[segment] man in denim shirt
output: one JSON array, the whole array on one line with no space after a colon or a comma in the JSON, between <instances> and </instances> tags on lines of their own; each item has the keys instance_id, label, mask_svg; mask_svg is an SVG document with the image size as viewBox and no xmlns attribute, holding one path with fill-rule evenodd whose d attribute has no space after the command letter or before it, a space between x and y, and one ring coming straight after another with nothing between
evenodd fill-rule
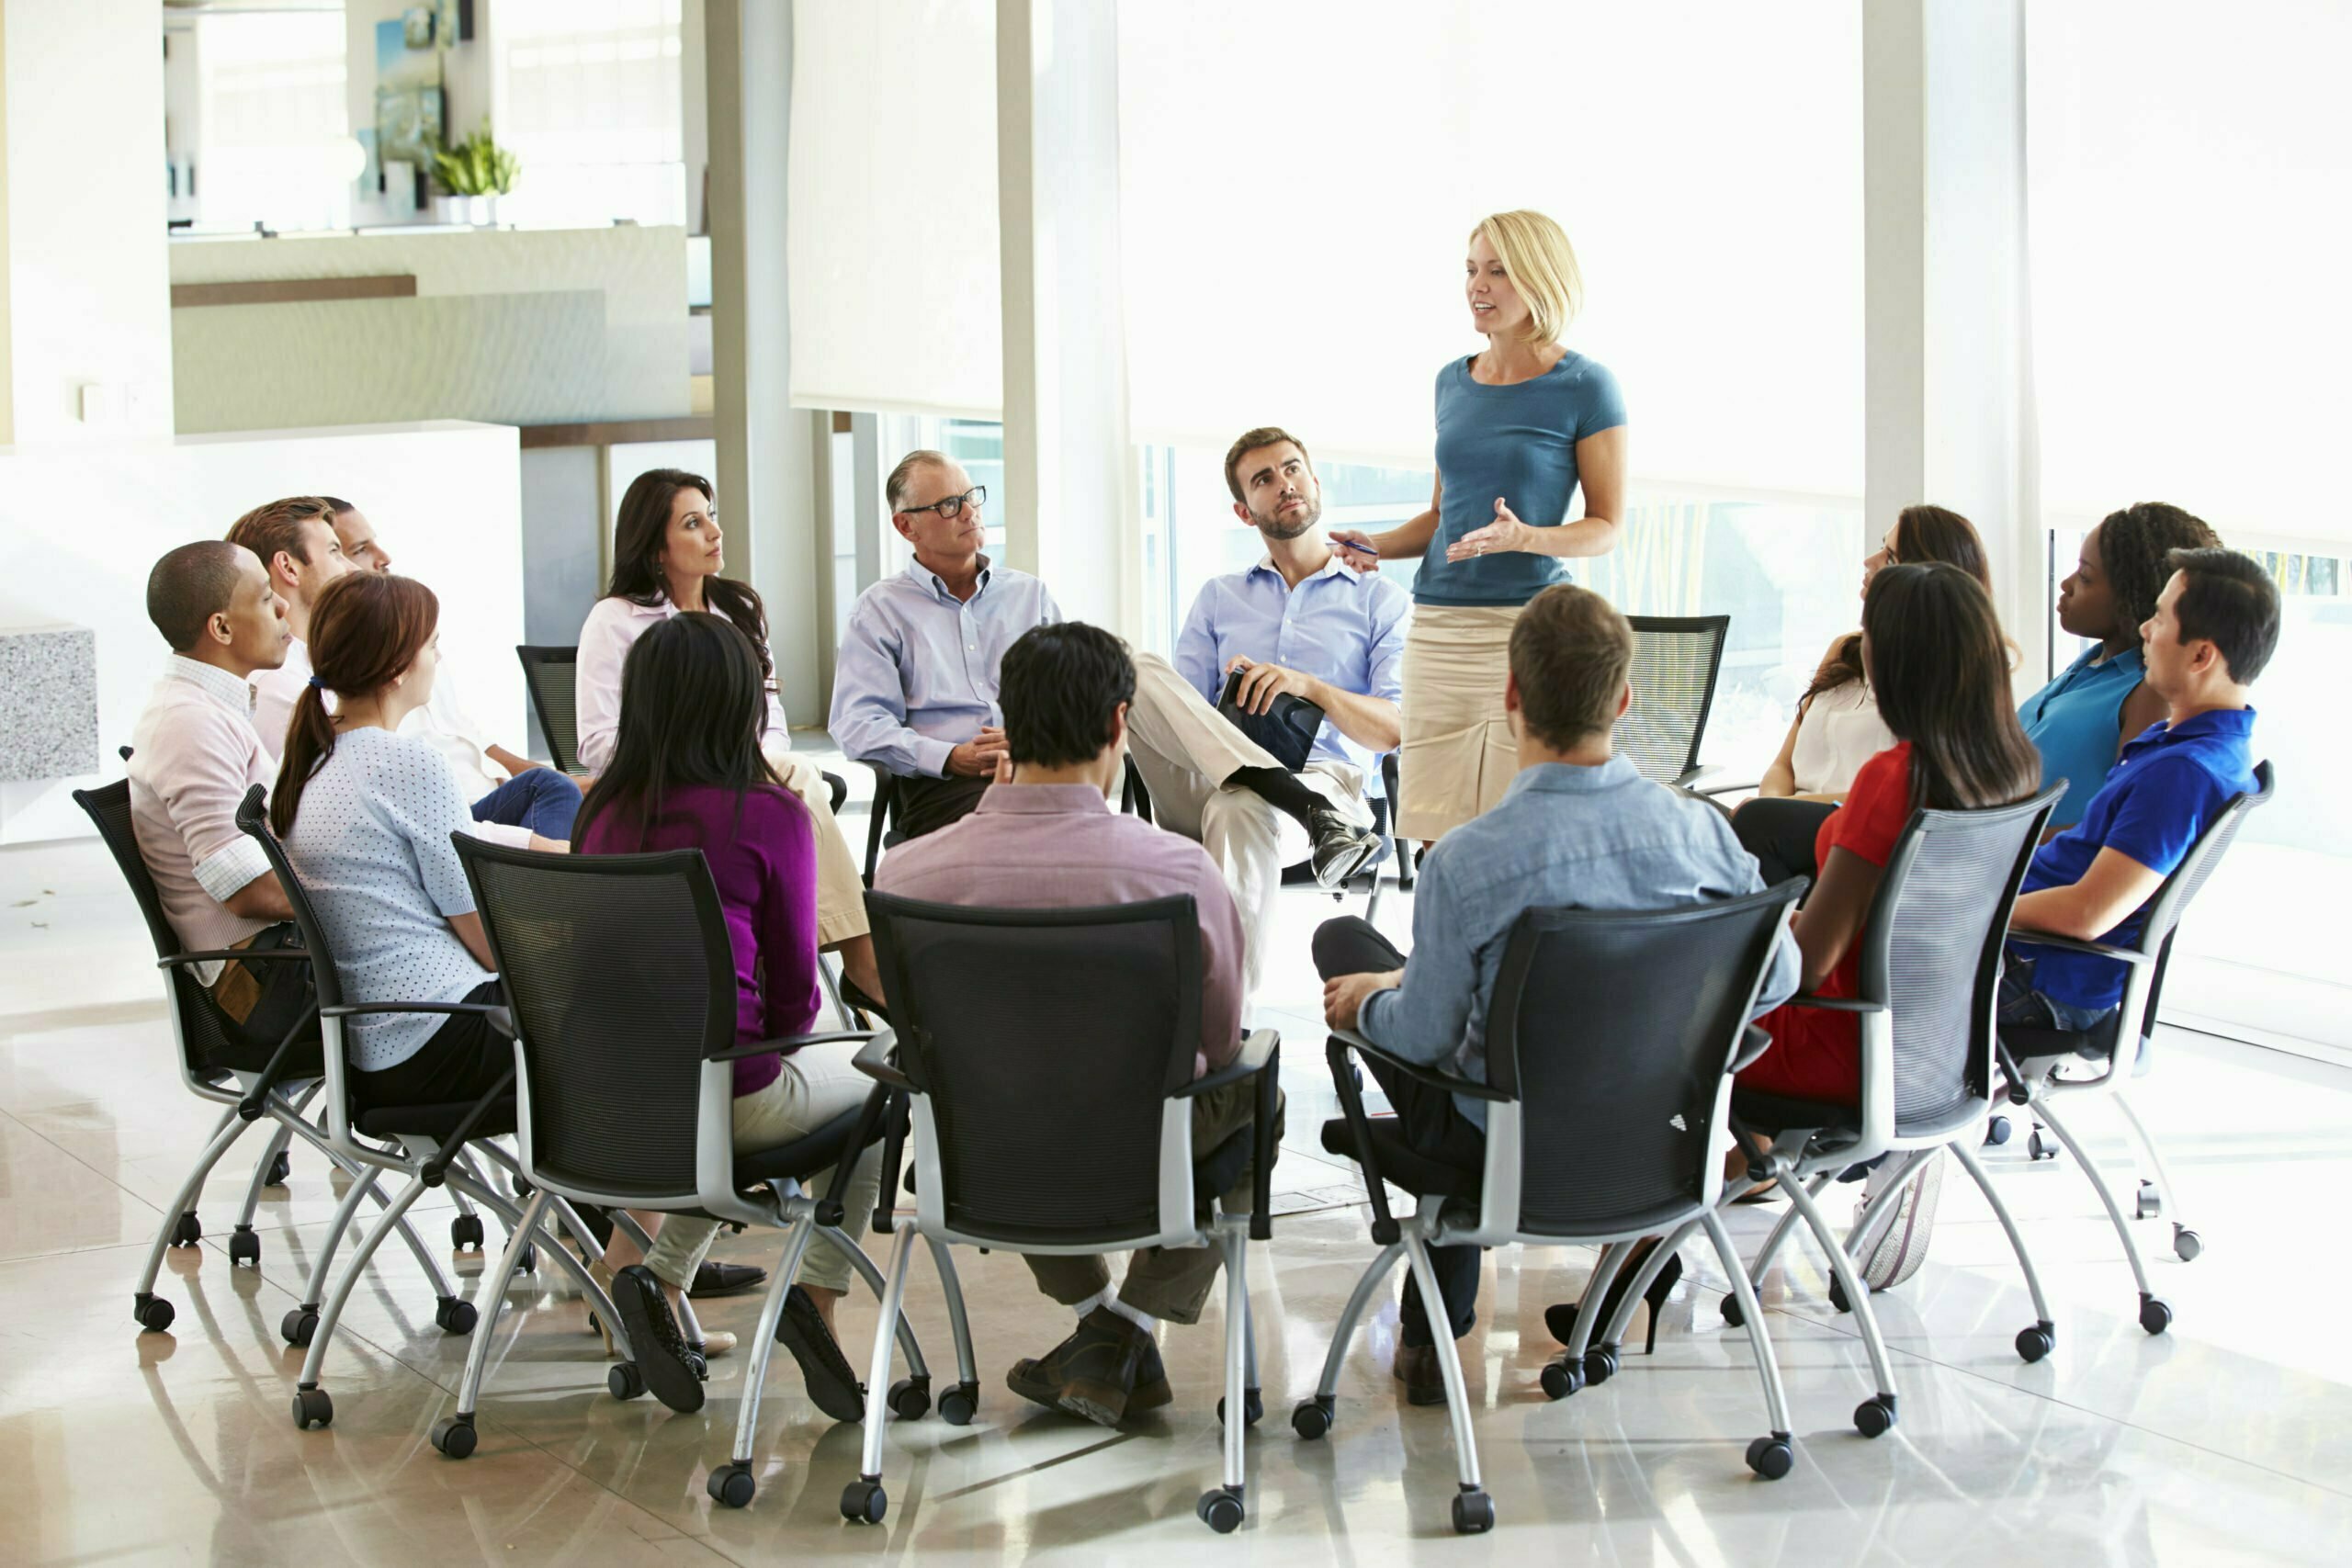
<instances>
[{"instance_id":1,"label":"man in denim shirt","mask_svg":"<svg viewBox=\"0 0 2352 1568\"><path fill-rule=\"evenodd\" d=\"M1596 592L1558 584L1531 601L1512 633L1505 702L1518 741L1519 772L1499 804L1440 840L1424 863L1415 899L1413 951L1409 961L1363 919L1332 919L1317 931L1314 947L1330 1026L1357 1030L1395 1055L1485 1082L1485 1013L1511 927L1528 908L1654 909L1761 891L1759 870L1719 810L1683 793L1646 781L1612 749L1612 728L1631 704L1632 631L1624 617ZM1484 1104L1442 1093L1369 1062L1408 1143L1424 1156L1474 1174L1484 1168ZM1396 1371L1414 1404L1443 1401L1429 1320L1408 1277ZM1473 1325L1480 1262L1476 1246L1431 1248L1440 1292L1456 1339ZM1792 995L1799 980L1796 947L1784 928L1756 1007L1759 1014Z\"/></svg>"}]
</instances>

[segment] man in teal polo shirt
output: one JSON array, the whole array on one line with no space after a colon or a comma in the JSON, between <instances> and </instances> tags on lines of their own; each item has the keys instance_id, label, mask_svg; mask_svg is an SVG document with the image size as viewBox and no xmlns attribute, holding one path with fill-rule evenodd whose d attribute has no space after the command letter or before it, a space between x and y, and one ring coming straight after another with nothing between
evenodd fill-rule
<instances>
[{"instance_id":1,"label":"man in teal polo shirt","mask_svg":"<svg viewBox=\"0 0 2352 1568\"><path fill-rule=\"evenodd\" d=\"M2248 691L2275 651L2281 616L2278 588L2257 562L2243 554L2219 547L2172 550L2171 575L2142 631L2146 682L2165 701L2167 717L2131 740L2078 821L2035 853L2012 915L2012 927L2114 945L2134 940L2146 904L2230 799L2256 790L2250 740L2255 714ZM2000 1015L2004 1022L2086 1031L2119 1005L2126 978L2118 961L2020 942L2012 943L2003 976Z\"/></svg>"}]
</instances>

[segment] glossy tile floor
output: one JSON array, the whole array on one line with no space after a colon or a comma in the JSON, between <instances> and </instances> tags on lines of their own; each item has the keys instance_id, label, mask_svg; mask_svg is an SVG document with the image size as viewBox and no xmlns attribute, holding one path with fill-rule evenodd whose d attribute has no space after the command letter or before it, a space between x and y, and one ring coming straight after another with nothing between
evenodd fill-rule
<instances>
[{"instance_id":1,"label":"glossy tile floor","mask_svg":"<svg viewBox=\"0 0 2352 1568\"><path fill-rule=\"evenodd\" d=\"M2352 1562L2352 1337L2341 1325L2348 1270L2333 1204L2352 1174L2352 1074L2195 1036L2169 1037L2140 1106L2187 1184L2208 1250L2193 1267L2169 1258L2167 1223L2140 1226L2177 1323L2161 1338L2143 1335L2119 1248L2076 1170L2000 1150L1995 1166L2042 1265L2061 1325L2057 1354L2030 1368L2009 1348L2031 1314L1996 1226L1954 1172L1928 1267L1879 1303L1901 1381L1901 1426L1871 1442L1847 1425L1869 1376L1851 1323L1825 1305L1818 1265L1802 1261L1766 1292L1801 1445L1793 1474L1765 1483L1740 1459L1765 1425L1746 1340L1720 1320L1721 1270L1692 1248L1655 1356L1560 1404L1540 1393L1544 1304L1576 1295L1592 1259L1585 1250L1491 1254L1479 1327L1464 1345L1496 1531L1462 1540L1447 1523L1455 1474L1443 1410L1401 1410L1392 1393L1393 1296L1351 1347L1332 1438L1301 1443L1283 1417L1314 1382L1330 1325L1368 1254L1361 1184L1313 1144L1331 1102L1305 943L1329 900L1287 893L1283 942L1298 955L1263 1020L1284 1032L1292 1135L1278 1172L1278 1237L1251 1277L1269 1415L1250 1445L1249 1522L1221 1540L1194 1519L1193 1498L1217 1477L1218 1304L1199 1329L1162 1331L1178 1403L1114 1434L1025 1405L1002 1388L1003 1369L1066 1331L1013 1257L960 1255L983 1371L982 1411L971 1427L895 1422L888 1438L888 1520L878 1529L843 1525L835 1501L858 1467L858 1429L825 1424L780 1356L760 1427L757 1501L739 1513L708 1501L702 1480L730 1442L744 1361L716 1362L709 1405L692 1418L605 1394L600 1349L550 1269L511 1287L473 1459L447 1461L425 1436L452 1403L467 1340L442 1336L414 1262L391 1247L356 1296L324 1374L337 1405L333 1427L298 1434L288 1413L299 1357L277 1335L338 1192L311 1152L263 1206L261 1269L232 1269L222 1245L259 1145L219 1168L199 1206L211 1235L174 1258L160 1288L179 1309L170 1333L139 1334L127 1301L146 1242L214 1114L177 1089L147 941L104 852L86 842L0 852L0 1562L470 1563L768 1562L821 1553L888 1561L1514 1562L1687 1564ZM934 1364L953 1365L935 1282L918 1266L910 1306ZM2079 1129L2121 1176L2124 1144L2098 1107ZM706 1322L748 1333L756 1299L710 1303ZM733 1238L722 1255L763 1263L767 1239ZM846 1314L854 1358L874 1314L854 1301ZM1753 1242L1779 1210L1741 1210L1738 1230ZM438 1246L448 1211L420 1207L420 1234ZM1410 904L1391 891L1382 923L1402 936Z\"/></svg>"}]
</instances>

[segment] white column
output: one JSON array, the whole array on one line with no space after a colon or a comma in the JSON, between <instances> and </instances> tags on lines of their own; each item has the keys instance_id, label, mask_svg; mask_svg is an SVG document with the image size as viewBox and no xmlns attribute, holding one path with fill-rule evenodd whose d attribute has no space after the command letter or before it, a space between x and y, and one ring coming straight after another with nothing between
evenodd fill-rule
<instances>
[{"instance_id":1,"label":"white column","mask_svg":"<svg viewBox=\"0 0 2352 1568\"><path fill-rule=\"evenodd\" d=\"M1873 0L1864 7L1866 532L1874 538L1905 504L1928 501L1967 514L1983 532L1992 558L1997 609L2021 652L2019 682L2037 685L2047 650L2046 545L2041 522L2030 372L2025 163L2024 22L2022 0Z\"/></svg>"},{"instance_id":2,"label":"white column","mask_svg":"<svg viewBox=\"0 0 2352 1568\"><path fill-rule=\"evenodd\" d=\"M786 263L786 156L792 56L791 8L769 0L707 0L705 17L708 104L709 200L707 220L712 241L714 370L720 520L728 534L731 572L747 577L765 600L780 694L795 725L821 724L827 697L820 649L831 633L820 622L818 572L831 570L820 555L812 444L826 415L791 408L788 369L790 343Z\"/></svg>"},{"instance_id":3,"label":"white column","mask_svg":"<svg viewBox=\"0 0 2352 1568\"><path fill-rule=\"evenodd\" d=\"M7 382L0 439L24 446L76 445L170 436L174 425L165 225L164 72L160 13L152 0L0 0L0 253L5 253L6 283L0 283L0 355Z\"/></svg>"},{"instance_id":4,"label":"white column","mask_svg":"<svg viewBox=\"0 0 2352 1568\"><path fill-rule=\"evenodd\" d=\"M1006 523L1012 564L1046 578L1066 614L1130 636L1140 628L1133 451L1128 429L1118 240L1117 8L1088 0L997 0L997 94L1001 276L1005 491L995 508Z\"/></svg>"}]
</instances>

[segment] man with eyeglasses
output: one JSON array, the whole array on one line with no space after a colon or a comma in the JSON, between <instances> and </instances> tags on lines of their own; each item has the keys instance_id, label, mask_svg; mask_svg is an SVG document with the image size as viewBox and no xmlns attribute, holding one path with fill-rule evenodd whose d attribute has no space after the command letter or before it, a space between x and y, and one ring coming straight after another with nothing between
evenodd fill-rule
<instances>
[{"instance_id":1,"label":"man with eyeglasses","mask_svg":"<svg viewBox=\"0 0 2352 1568\"><path fill-rule=\"evenodd\" d=\"M929 834L969 814L991 783L1006 750L998 692L1002 654L1023 632L1064 617L1039 579L993 561L984 553L986 494L953 459L935 450L910 452L889 474L885 487L894 525L914 550L908 570L870 587L856 600L838 657L829 729L848 758L885 769L899 779L898 829L909 840Z\"/></svg>"}]
</instances>

